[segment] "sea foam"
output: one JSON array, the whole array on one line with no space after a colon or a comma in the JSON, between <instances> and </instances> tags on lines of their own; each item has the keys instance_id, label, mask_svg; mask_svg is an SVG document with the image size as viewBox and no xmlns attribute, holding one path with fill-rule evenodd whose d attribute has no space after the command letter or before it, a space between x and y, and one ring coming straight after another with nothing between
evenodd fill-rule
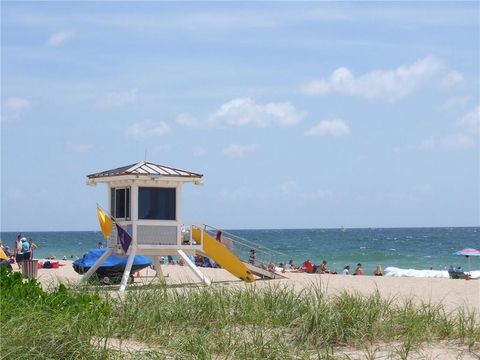
<instances>
[{"instance_id":1,"label":"sea foam","mask_svg":"<svg viewBox=\"0 0 480 360\"><path fill-rule=\"evenodd\" d=\"M406 277L439 278L449 278L448 270L426 270L408 269L404 269L393 267L387 267L385 270L385 276L394 277ZM471 275L472 279L480 279L480 271L467 271Z\"/></svg>"}]
</instances>

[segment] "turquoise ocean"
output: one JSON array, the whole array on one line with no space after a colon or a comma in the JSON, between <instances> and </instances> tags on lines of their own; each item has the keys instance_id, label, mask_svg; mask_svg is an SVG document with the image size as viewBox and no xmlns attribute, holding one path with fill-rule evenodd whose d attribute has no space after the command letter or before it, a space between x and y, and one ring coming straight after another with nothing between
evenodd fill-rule
<instances>
[{"instance_id":1,"label":"turquoise ocean","mask_svg":"<svg viewBox=\"0 0 480 360\"><path fill-rule=\"evenodd\" d=\"M297 265L308 259L317 264L325 258L328 262L328 268L340 272L347 263L352 267L361 262L367 274L373 272L377 263L384 267L396 267L404 269L426 269L443 270L451 265L462 266L471 270L480 270L480 257L470 258L470 266L465 257L453 255L455 251L464 248L480 248L480 227L447 227L443 228L373 228L351 229L283 229L261 230L226 230L231 233L285 254L283 261L293 260ZM88 248L95 248L103 238L100 231L76 231L74 232L22 232L22 236L33 239L38 246L34 254L34 258L45 258L53 255L58 259L65 257L72 259L80 258ZM3 245L8 245L12 248L15 239L19 232L0 232Z\"/></svg>"}]
</instances>

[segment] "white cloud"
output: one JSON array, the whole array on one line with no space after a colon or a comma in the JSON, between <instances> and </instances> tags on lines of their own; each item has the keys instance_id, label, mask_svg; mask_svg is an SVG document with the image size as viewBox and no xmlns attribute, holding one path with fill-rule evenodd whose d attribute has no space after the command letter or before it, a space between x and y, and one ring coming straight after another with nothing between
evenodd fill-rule
<instances>
[{"instance_id":1,"label":"white cloud","mask_svg":"<svg viewBox=\"0 0 480 360\"><path fill-rule=\"evenodd\" d=\"M227 156L233 158L242 158L246 156L248 154L255 151L257 147L254 145L247 145L231 144L223 150L223 153Z\"/></svg>"},{"instance_id":2,"label":"white cloud","mask_svg":"<svg viewBox=\"0 0 480 360\"><path fill-rule=\"evenodd\" d=\"M69 32L61 31L62 32L57 32L52 34L48 39L47 41L47 45L51 47L57 47L62 45L67 42L67 41L73 37L73 33Z\"/></svg>"},{"instance_id":3,"label":"white cloud","mask_svg":"<svg viewBox=\"0 0 480 360\"><path fill-rule=\"evenodd\" d=\"M381 99L391 101L395 101L408 95L417 89L427 80L440 71L443 67L442 61L431 56L428 56L409 65L403 65L391 70L373 70L357 77L347 67L341 67L335 70L329 78L312 81L304 85L300 90L307 95L326 95L334 93L364 97L368 99Z\"/></svg>"},{"instance_id":4,"label":"white cloud","mask_svg":"<svg viewBox=\"0 0 480 360\"><path fill-rule=\"evenodd\" d=\"M455 124L458 130L458 131L447 135L439 136L431 136L425 139L418 145L410 145L394 148L394 152L400 152L414 150L452 149L466 149L478 146L480 139L480 106L477 106L476 108L466 114L460 119Z\"/></svg>"},{"instance_id":5,"label":"white cloud","mask_svg":"<svg viewBox=\"0 0 480 360\"><path fill-rule=\"evenodd\" d=\"M335 119L331 120L326 120L320 121L320 123L310 129L306 133L306 135L313 136L337 136L335 137L343 136L349 134L350 130L348 124L344 121L340 119Z\"/></svg>"},{"instance_id":6,"label":"white cloud","mask_svg":"<svg viewBox=\"0 0 480 360\"><path fill-rule=\"evenodd\" d=\"M121 107L129 105L136 103L138 98L137 93L138 95L138 89L134 88L126 91L116 92L112 92L106 95L100 99L100 104L104 106L111 107Z\"/></svg>"},{"instance_id":7,"label":"white cloud","mask_svg":"<svg viewBox=\"0 0 480 360\"><path fill-rule=\"evenodd\" d=\"M297 124L301 121L305 114L298 112L289 102L277 103L268 103L264 105L258 104L249 98L236 98L222 105L215 113L211 114L210 119L215 123L221 123L238 127L244 126L257 127L267 127L273 125L288 126Z\"/></svg>"},{"instance_id":8,"label":"white cloud","mask_svg":"<svg viewBox=\"0 0 480 360\"><path fill-rule=\"evenodd\" d=\"M31 104L27 99L16 97L10 97L5 100L4 105L2 111L2 122L6 122L18 120L25 112L31 109Z\"/></svg>"},{"instance_id":9,"label":"white cloud","mask_svg":"<svg viewBox=\"0 0 480 360\"><path fill-rule=\"evenodd\" d=\"M480 106L477 106L475 109L465 115L458 123L458 125L465 133L474 137L480 137Z\"/></svg>"},{"instance_id":10,"label":"white cloud","mask_svg":"<svg viewBox=\"0 0 480 360\"><path fill-rule=\"evenodd\" d=\"M447 73L441 80L440 83L443 88L447 89L455 86L462 82L463 82L464 78L462 74L458 72L454 71Z\"/></svg>"},{"instance_id":11,"label":"white cloud","mask_svg":"<svg viewBox=\"0 0 480 360\"><path fill-rule=\"evenodd\" d=\"M162 121L158 122L154 122L150 120L140 122L130 125L127 129L127 134L128 136L136 139L156 136L160 136L170 132L170 128L166 122Z\"/></svg>"},{"instance_id":12,"label":"white cloud","mask_svg":"<svg viewBox=\"0 0 480 360\"><path fill-rule=\"evenodd\" d=\"M85 153L90 151L93 150L94 146L93 144L78 144L70 142L67 142L66 145L67 150L78 153Z\"/></svg>"},{"instance_id":13,"label":"white cloud","mask_svg":"<svg viewBox=\"0 0 480 360\"><path fill-rule=\"evenodd\" d=\"M191 127L203 127L220 126L243 127L259 127L261 128L273 126L291 126L297 124L305 117L306 113L297 111L294 106L287 102L283 102L259 104L250 98L235 98L223 104L215 111L204 118L198 118L186 113L181 114L177 117L176 122L181 125Z\"/></svg>"}]
</instances>

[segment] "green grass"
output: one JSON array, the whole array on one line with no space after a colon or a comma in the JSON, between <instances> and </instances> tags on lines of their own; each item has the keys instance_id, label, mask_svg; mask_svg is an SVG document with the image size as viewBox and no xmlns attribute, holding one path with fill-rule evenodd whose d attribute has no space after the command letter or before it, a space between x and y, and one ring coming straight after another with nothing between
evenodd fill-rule
<instances>
[{"instance_id":1,"label":"green grass","mask_svg":"<svg viewBox=\"0 0 480 360\"><path fill-rule=\"evenodd\" d=\"M181 359L325 359L346 358L336 354L344 347L359 349L369 359L379 346L387 347L391 344L391 354L397 358L406 359L420 345L443 340L453 341L472 351L478 351L480 336L479 316L466 308L449 314L441 305L419 304L412 301L396 301L382 298L378 292L367 296L345 292L334 296L327 296L320 283L301 293L280 285L266 286L260 290L254 286L236 288L219 286L191 288L170 288L166 286L139 290L129 290L123 299L103 290L88 290L81 292L63 286L45 293L34 279L24 283L19 275L1 271L0 276L0 303L1 357L7 359L115 359L119 358L150 359L176 358ZM111 339L137 344L145 349L131 353L117 351L108 345Z\"/></svg>"}]
</instances>

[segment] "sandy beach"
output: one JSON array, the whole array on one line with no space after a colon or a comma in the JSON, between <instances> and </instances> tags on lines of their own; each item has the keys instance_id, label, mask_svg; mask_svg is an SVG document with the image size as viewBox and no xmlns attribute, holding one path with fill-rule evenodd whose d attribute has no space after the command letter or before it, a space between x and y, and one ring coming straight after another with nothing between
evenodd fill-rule
<instances>
[{"instance_id":1,"label":"sandy beach","mask_svg":"<svg viewBox=\"0 0 480 360\"><path fill-rule=\"evenodd\" d=\"M253 285L242 282L223 269L201 268L202 272L213 281L213 286L255 286L259 288L275 285L290 287L296 291L318 286L325 290L327 294L334 295L344 291L368 294L378 290L381 295L386 298L394 298L398 300L411 299L421 302L442 303L447 310L454 310L464 306L470 309L474 309L480 313L480 280L457 280L438 278L379 277L369 276L354 276L296 273L286 273L284 279L270 280L257 280ZM39 269L37 278L45 289L60 283L67 283L76 284L82 277L74 271L71 261L60 261L61 266L57 269ZM188 267L176 265L162 265L162 270L165 276L165 280L168 285L191 284L203 285L200 281ZM156 273L152 268L145 268L136 276L134 286L144 285L157 282Z\"/></svg>"},{"instance_id":2,"label":"sandy beach","mask_svg":"<svg viewBox=\"0 0 480 360\"><path fill-rule=\"evenodd\" d=\"M254 283L242 282L223 269L201 268L202 272L212 280L212 287L250 288L263 289L272 286L286 287L296 292L318 288L330 297L345 292L369 295L377 291L382 297L400 302L411 299L416 303L442 304L448 313L461 309L475 310L477 317L480 313L480 280L456 280L441 278L422 278L327 275L300 273L286 273L284 279L268 280L257 279ZM455 359L472 360L478 358L478 346L473 346L470 352L467 345L456 340L439 340L427 343L418 344L409 356L409 359L431 359L444 360ZM365 351L373 351L369 359L390 359L401 347L403 342L371 344L365 348L339 344L335 347L336 355L347 356L351 359L366 359ZM37 279L45 290L56 288L61 283L75 286L82 277L74 271L71 261L60 261L60 267L53 269L38 269ZM188 267L177 265L162 265L162 271L165 277L166 284L174 289L189 289L203 284ZM121 340L113 337L108 340L107 347L112 350L130 354L138 353L147 349L163 352L165 348L134 339ZM128 286L127 291L149 291L146 285L159 283L159 279L153 269L147 268L135 274L134 283ZM117 286L104 287L113 295L120 295ZM19 271L15 265L14 271Z\"/></svg>"}]
</instances>

